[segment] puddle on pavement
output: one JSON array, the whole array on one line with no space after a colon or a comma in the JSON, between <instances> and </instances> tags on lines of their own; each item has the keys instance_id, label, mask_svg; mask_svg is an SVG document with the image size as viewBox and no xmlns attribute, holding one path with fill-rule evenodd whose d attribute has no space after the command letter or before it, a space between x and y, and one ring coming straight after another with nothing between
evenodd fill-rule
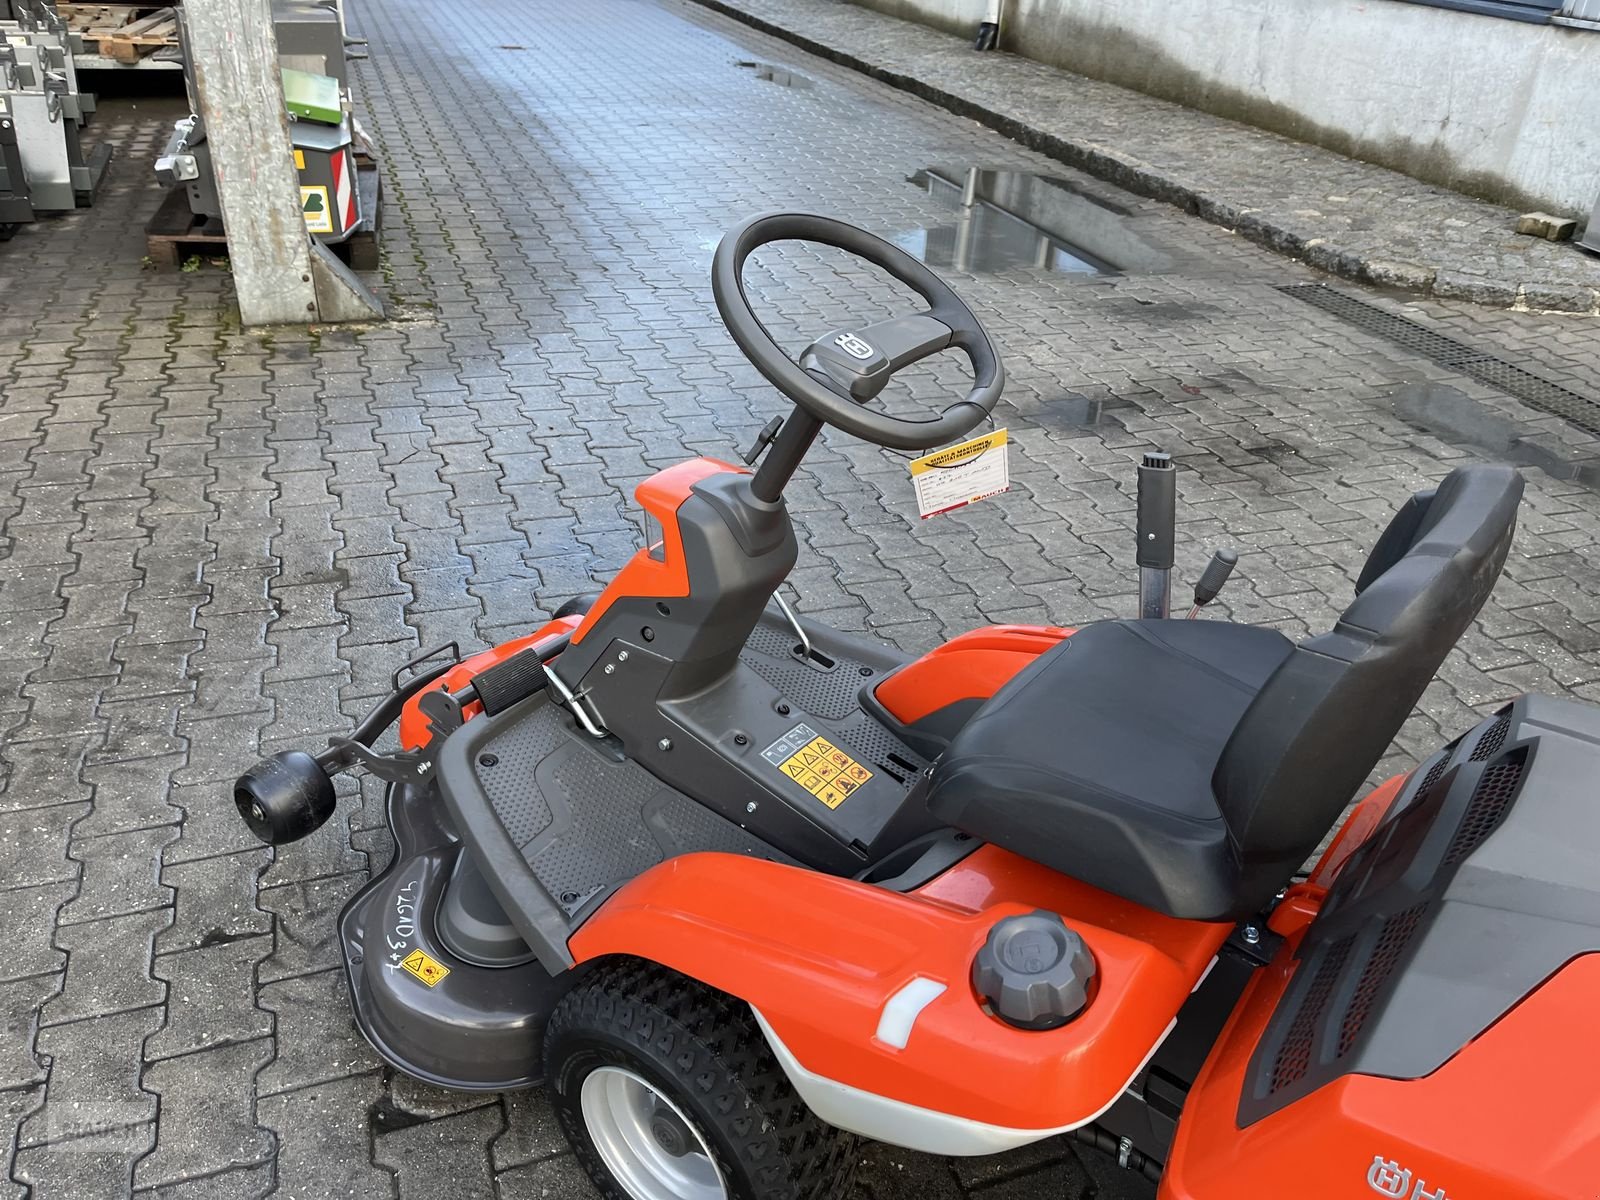
<instances>
[{"instance_id":1,"label":"puddle on pavement","mask_svg":"<svg viewBox=\"0 0 1600 1200\"><path fill-rule=\"evenodd\" d=\"M1037 423L1047 428L1069 431L1093 428L1100 424L1105 413L1105 402L1076 394L1069 394L1045 399L1030 414Z\"/></svg>"},{"instance_id":2,"label":"puddle on pavement","mask_svg":"<svg viewBox=\"0 0 1600 1200\"><path fill-rule=\"evenodd\" d=\"M1096 397L1070 391L1049 395L1008 397L1006 402L1020 418L1046 431L1067 437L1077 437L1085 432L1107 427L1126 428L1119 414L1134 407L1125 398L1112 394Z\"/></svg>"},{"instance_id":3,"label":"puddle on pavement","mask_svg":"<svg viewBox=\"0 0 1600 1200\"><path fill-rule=\"evenodd\" d=\"M1132 211L1061 178L1002 170L926 168L907 180L956 213L954 222L903 231L892 240L929 266L973 272L1037 269L1068 275L1089 276L1164 270L1170 268L1170 258L1129 228Z\"/></svg>"},{"instance_id":4,"label":"puddle on pavement","mask_svg":"<svg viewBox=\"0 0 1600 1200\"><path fill-rule=\"evenodd\" d=\"M773 83L780 86L802 89L809 89L814 85L810 79L783 67L747 60L735 62L737 67L752 70L756 79Z\"/></svg>"},{"instance_id":5,"label":"puddle on pavement","mask_svg":"<svg viewBox=\"0 0 1600 1200\"><path fill-rule=\"evenodd\" d=\"M1553 478L1574 481L1591 490L1600 491L1600 461L1567 459L1524 439L1524 426L1498 414L1453 386L1426 382L1399 386L1389 396L1394 413L1411 425L1453 443L1471 446L1517 465L1537 467Z\"/></svg>"}]
</instances>

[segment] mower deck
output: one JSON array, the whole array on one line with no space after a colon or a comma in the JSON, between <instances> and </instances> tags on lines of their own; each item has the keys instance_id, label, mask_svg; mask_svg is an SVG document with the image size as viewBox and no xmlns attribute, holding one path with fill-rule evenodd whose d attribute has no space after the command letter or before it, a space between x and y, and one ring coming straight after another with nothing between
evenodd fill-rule
<instances>
[{"instance_id":1,"label":"mower deck","mask_svg":"<svg viewBox=\"0 0 1600 1200\"><path fill-rule=\"evenodd\" d=\"M513 955L491 965L465 960L441 937L440 918L448 882L468 865L432 784L396 784L388 790L387 814L396 849L388 866L349 901L338 922L356 1024L381 1055L410 1074L438 1086L474 1091L525 1087L541 1083L544 1019L570 982L547 971L531 954ZM481 931L515 947L514 934L494 928L494 914Z\"/></svg>"}]
</instances>

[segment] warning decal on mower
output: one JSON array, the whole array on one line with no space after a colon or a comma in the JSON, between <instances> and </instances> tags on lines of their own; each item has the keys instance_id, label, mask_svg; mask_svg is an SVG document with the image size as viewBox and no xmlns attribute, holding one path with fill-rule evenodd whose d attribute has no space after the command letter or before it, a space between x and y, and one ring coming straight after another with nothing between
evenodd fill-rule
<instances>
[{"instance_id":1,"label":"warning decal on mower","mask_svg":"<svg viewBox=\"0 0 1600 1200\"><path fill-rule=\"evenodd\" d=\"M872 773L848 754L817 734L808 725L800 724L766 749L762 755L787 776L794 780L830 809L836 809L859 787L872 778Z\"/></svg>"},{"instance_id":2,"label":"warning decal on mower","mask_svg":"<svg viewBox=\"0 0 1600 1200\"><path fill-rule=\"evenodd\" d=\"M401 966L430 987L434 986L450 973L450 969L433 959L419 948L407 956Z\"/></svg>"}]
</instances>

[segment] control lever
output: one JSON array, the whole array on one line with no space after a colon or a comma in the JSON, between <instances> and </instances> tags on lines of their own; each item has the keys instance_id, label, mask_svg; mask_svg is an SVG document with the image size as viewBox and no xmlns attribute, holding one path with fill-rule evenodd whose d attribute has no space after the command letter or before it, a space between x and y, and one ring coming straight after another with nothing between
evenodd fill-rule
<instances>
[{"instance_id":1,"label":"control lever","mask_svg":"<svg viewBox=\"0 0 1600 1200\"><path fill-rule=\"evenodd\" d=\"M750 449L741 456L746 465L753 465L763 452L775 439L783 425L783 419L779 417L773 417L758 434Z\"/></svg>"},{"instance_id":2,"label":"control lever","mask_svg":"<svg viewBox=\"0 0 1600 1200\"><path fill-rule=\"evenodd\" d=\"M1195 586L1193 606L1186 619L1196 619L1202 607L1214 600L1228 580L1238 561L1237 551L1225 548L1216 551Z\"/></svg>"},{"instance_id":3,"label":"control lever","mask_svg":"<svg viewBox=\"0 0 1600 1200\"><path fill-rule=\"evenodd\" d=\"M1146 452L1137 473L1136 562L1139 568L1139 618L1144 619L1165 619L1170 615L1171 573L1175 561L1176 467L1168 453Z\"/></svg>"}]
</instances>

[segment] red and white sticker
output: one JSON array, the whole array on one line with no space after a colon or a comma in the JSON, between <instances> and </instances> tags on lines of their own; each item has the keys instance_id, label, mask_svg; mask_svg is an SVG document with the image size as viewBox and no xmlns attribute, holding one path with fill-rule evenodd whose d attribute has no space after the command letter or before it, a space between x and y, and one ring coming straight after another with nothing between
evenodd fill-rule
<instances>
[{"instance_id":1,"label":"red and white sticker","mask_svg":"<svg viewBox=\"0 0 1600 1200\"><path fill-rule=\"evenodd\" d=\"M338 232L348 232L356 222L355 176L353 159L349 150L345 149L332 156L331 165L335 194L336 212L341 216L341 224Z\"/></svg>"}]
</instances>

